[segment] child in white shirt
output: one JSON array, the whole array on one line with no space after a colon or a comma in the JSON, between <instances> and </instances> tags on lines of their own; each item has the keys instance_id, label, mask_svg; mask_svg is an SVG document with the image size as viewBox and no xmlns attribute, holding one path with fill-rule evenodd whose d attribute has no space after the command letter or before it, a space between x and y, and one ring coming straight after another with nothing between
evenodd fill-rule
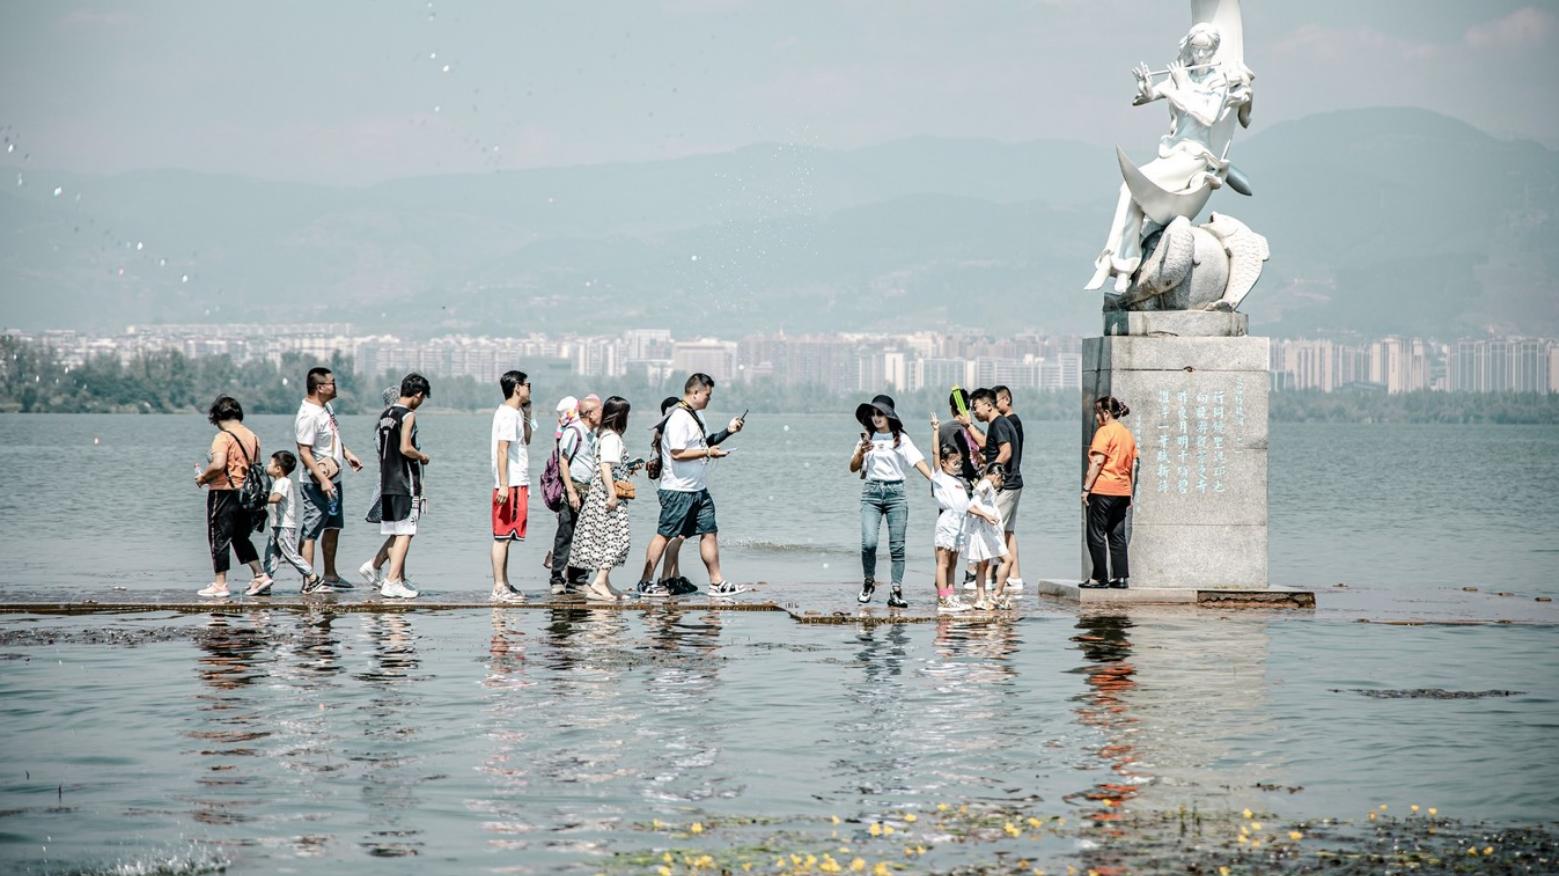
<instances>
[{"instance_id":1,"label":"child in white shirt","mask_svg":"<svg viewBox=\"0 0 1559 876\"><path fill-rule=\"evenodd\" d=\"M305 590L320 583L312 567L299 553L297 545L297 503L296 486L289 477L296 468L296 457L289 451L278 451L271 456L266 470L272 479L272 486L267 505L267 525L269 534L262 564L267 579L259 587L252 585L246 594L250 596L269 595L271 584L269 579L275 571L278 557L285 560L303 576Z\"/></svg>"},{"instance_id":2,"label":"child in white shirt","mask_svg":"<svg viewBox=\"0 0 1559 876\"><path fill-rule=\"evenodd\" d=\"M976 563L976 600L973 607L982 610L1009 607L1004 594L998 591L993 597L988 595L987 588L992 572L991 561L996 561L995 580L1005 581L1004 568L1009 559L996 500L1003 479L1004 469L1001 463L992 463L984 469L984 475L975 487L968 512L967 531L967 557Z\"/></svg>"},{"instance_id":3,"label":"child in white shirt","mask_svg":"<svg viewBox=\"0 0 1559 876\"><path fill-rule=\"evenodd\" d=\"M934 546L936 563L935 582L939 614L966 611L970 608L956 596L950 583L955 573L959 556L966 544L967 513L970 505L969 485L961 476L961 457L957 446L940 442L940 421L934 414L931 419L933 457L937 460L938 466L931 479L932 491L940 512L935 529Z\"/></svg>"}]
</instances>

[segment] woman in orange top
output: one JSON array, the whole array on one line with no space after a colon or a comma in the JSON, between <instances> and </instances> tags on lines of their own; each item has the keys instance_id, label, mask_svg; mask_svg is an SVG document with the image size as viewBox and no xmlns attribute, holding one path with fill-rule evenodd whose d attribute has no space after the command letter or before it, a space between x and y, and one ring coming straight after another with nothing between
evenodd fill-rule
<instances>
[{"instance_id":1,"label":"woman in orange top","mask_svg":"<svg viewBox=\"0 0 1559 876\"><path fill-rule=\"evenodd\" d=\"M213 583L198 591L198 595L210 598L228 598L227 573L230 567L229 546L240 563L248 565L255 575L248 594L263 593L271 584L270 578L264 574L256 550L248 538L255 527L251 514L239 505L238 492L247 477L250 463L260 459L260 442L256 435L242 424L243 412L239 402L228 396L220 396L208 411L208 420L218 431L211 444L207 466L195 474L196 485L208 487L207 502L208 539L215 573Z\"/></svg>"},{"instance_id":2,"label":"woman in orange top","mask_svg":"<svg viewBox=\"0 0 1559 876\"><path fill-rule=\"evenodd\" d=\"M1093 568L1090 580L1079 585L1084 588L1127 588L1129 575L1125 521L1132 500L1134 468L1137 458L1137 446L1131 432L1118 421L1129 414L1129 408L1113 396L1097 398L1094 409L1097 428L1087 452L1089 463L1081 498L1087 511L1087 542ZM1106 563L1106 545L1108 545L1108 567Z\"/></svg>"}]
</instances>

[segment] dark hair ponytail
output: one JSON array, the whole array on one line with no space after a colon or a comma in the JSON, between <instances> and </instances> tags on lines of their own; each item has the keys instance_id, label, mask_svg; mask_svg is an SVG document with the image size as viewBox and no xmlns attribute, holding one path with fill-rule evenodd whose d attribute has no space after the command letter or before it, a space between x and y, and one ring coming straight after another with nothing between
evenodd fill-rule
<instances>
[{"instance_id":1,"label":"dark hair ponytail","mask_svg":"<svg viewBox=\"0 0 1559 876\"><path fill-rule=\"evenodd\" d=\"M1130 411L1129 406L1112 396L1103 396L1096 399L1096 409L1106 413L1114 419L1120 419L1129 415Z\"/></svg>"}]
</instances>

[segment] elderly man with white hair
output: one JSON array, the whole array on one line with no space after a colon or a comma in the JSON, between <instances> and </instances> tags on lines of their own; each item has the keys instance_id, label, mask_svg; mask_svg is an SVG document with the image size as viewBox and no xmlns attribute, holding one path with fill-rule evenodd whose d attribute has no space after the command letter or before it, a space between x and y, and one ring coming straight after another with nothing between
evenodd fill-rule
<instances>
[{"instance_id":1,"label":"elderly man with white hair","mask_svg":"<svg viewBox=\"0 0 1559 876\"><path fill-rule=\"evenodd\" d=\"M602 403L598 395L590 394L577 401L571 396L563 398L558 404L559 427L555 437L561 478L564 489L564 501L557 511L557 524L550 559L550 589L553 596L560 596L575 592L586 583L587 570L571 567L569 563L576 524L592 478L597 475L596 430L600 423Z\"/></svg>"}]
</instances>

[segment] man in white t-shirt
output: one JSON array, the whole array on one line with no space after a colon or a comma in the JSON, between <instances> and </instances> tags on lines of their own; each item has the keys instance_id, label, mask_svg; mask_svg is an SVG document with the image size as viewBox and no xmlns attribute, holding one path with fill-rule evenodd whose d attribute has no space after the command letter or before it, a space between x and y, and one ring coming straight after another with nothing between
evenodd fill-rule
<instances>
[{"instance_id":1,"label":"man in white t-shirt","mask_svg":"<svg viewBox=\"0 0 1559 876\"><path fill-rule=\"evenodd\" d=\"M528 520L528 446L533 436L531 409L531 385L524 371L509 370L498 380L505 399L495 411L492 422L490 456L494 485L491 504L492 538L491 558L493 577L492 601L497 602L523 602L525 597L508 583L507 566L510 543L525 539Z\"/></svg>"},{"instance_id":2,"label":"man in white t-shirt","mask_svg":"<svg viewBox=\"0 0 1559 876\"><path fill-rule=\"evenodd\" d=\"M312 569L316 539L323 544L323 570L322 585L346 589L352 587L338 575L335 564L339 533L343 525L344 499L341 478L342 470L349 465L354 472L362 469L362 463L343 443L337 421L329 403L337 397L336 379L330 369L317 366L308 372L306 378L307 396L302 400L295 419L295 437L298 454L299 498L303 512L300 535L300 553Z\"/></svg>"},{"instance_id":3,"label":"man in white t-shirt","mask_svg":"<svg viewBox=\"0 0 1559 876\"><path fill-rule=\"evenodd\" d=\"M706 374L694 373L685 383L683 399L661 423L660 458L661 470L658 494L661 508L656 534L648 546L645 565L638 586L640 596L667 596L669 592L664 583L654 580L654 573L668 542L676 537L700 539L700 552L709 574L709 595L726 596L741 592L740 588L723 578L719 561L718 534L714 503L707 489L707 476L710 460L728 456L728 451L710 444L701 414L711 399L714 380ZM730 432L739 432L744 424L739 417L730 422Z\"/></svg>"}]
</instances>

